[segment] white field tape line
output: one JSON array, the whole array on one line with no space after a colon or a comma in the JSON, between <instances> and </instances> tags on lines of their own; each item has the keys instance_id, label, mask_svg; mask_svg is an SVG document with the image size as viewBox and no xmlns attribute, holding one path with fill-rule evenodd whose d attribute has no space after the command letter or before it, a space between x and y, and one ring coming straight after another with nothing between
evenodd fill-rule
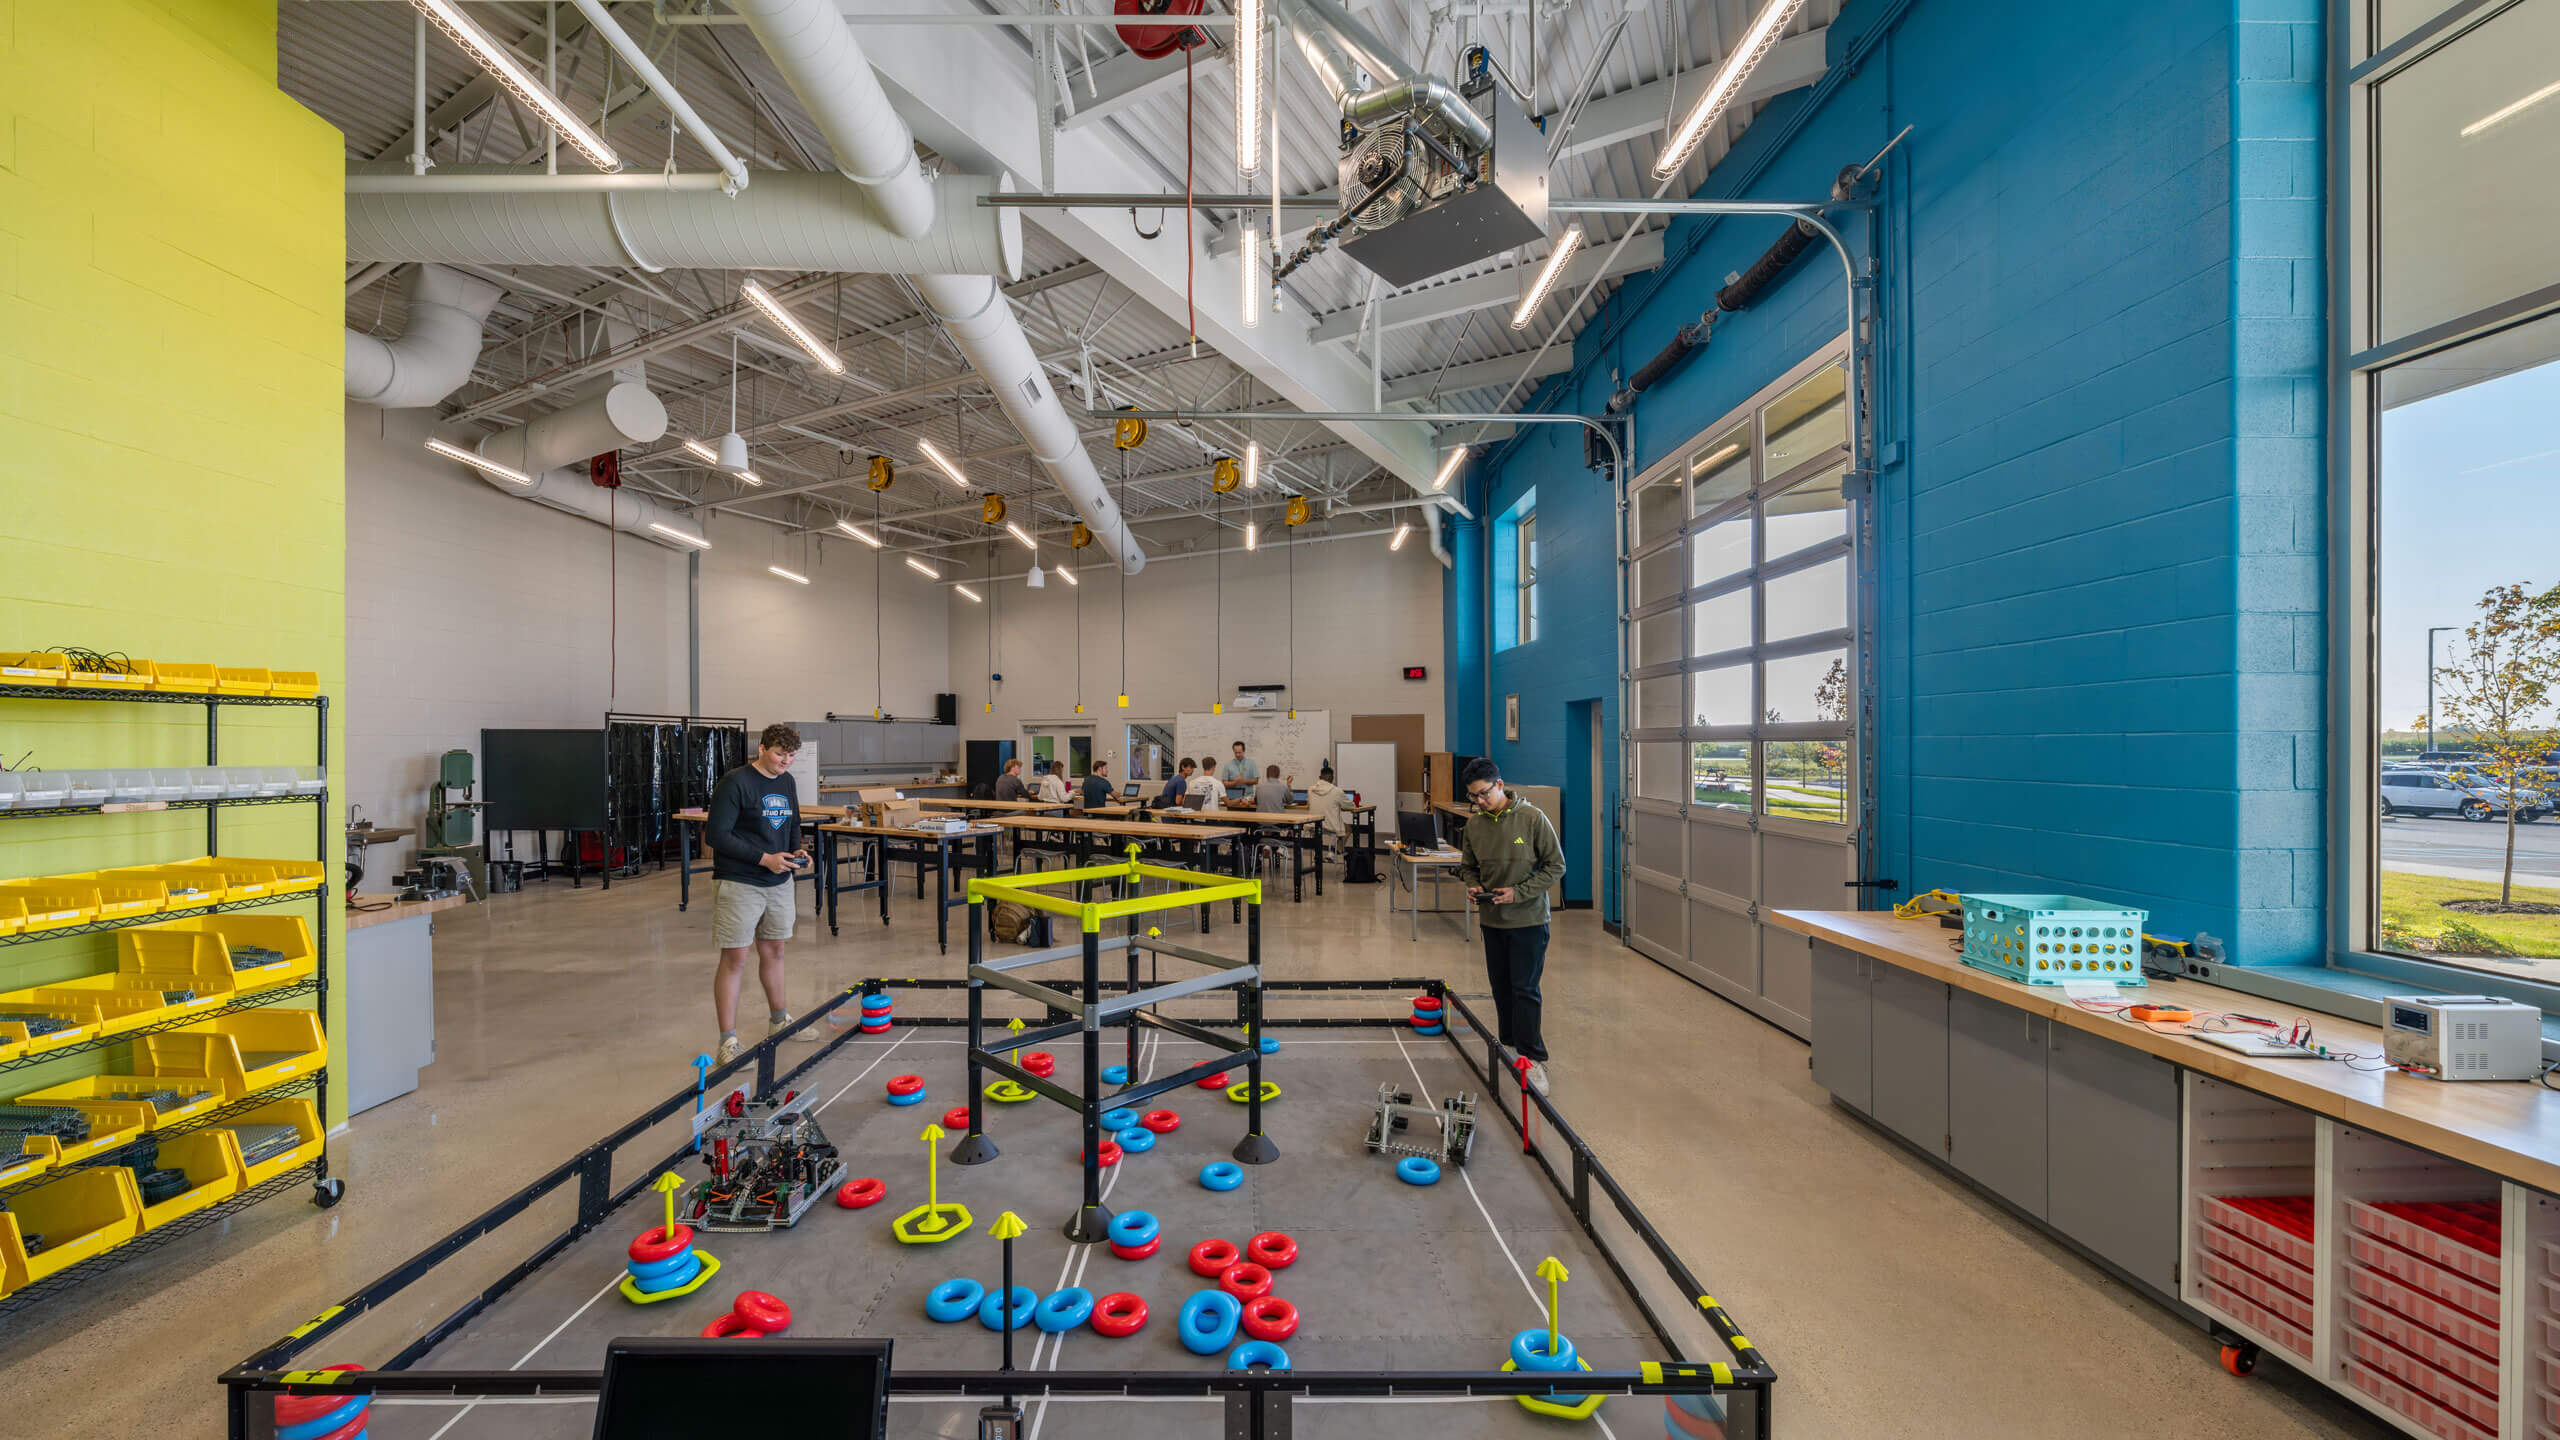
<instances>
[{"instance_id":1,"label":"white field tape line","mask_svg":"<svg viewBox=\"0 0 2560 1440\"><path fill-rule=\"evenodd\" d=\"M510 1371L520 1369L570 1325L620 1284L623 1276L618 1273L601 1288L508 1367ZM438 1440L482 1404L484 1400L474 1400L459 1411L433 1433L429 1440Z\"/></svg>"},{"instance_id":2,"label":"white field tape line","mask_svg":"<svg viewBox=\"0 0 2560 1440\"><path fill-rule=\"evenodd\" d=\"M1472 1180L1463 1167L1454 1167L1493 1237L1528 1293L1540 1320L1545 1318L1544 1298L1510 1248L1500 1227L1496 1225ZM1397 1044L1417 1084L1417 1096L1428 1106L1437 1108L1437 1102L1429 1093L1429 1088L1411 1054L1398 1035ZM1605 1419L1595 1410L1592 1417L1608 1440L1616 1440Z\"/></svg>"},{"instance_id":3,"label":"white field tape line","mask_svg":"<svg viewBox=\"0 0 2560 1440\"><path fill-rule=\"evenodd\" d=\"M1073 1250L1061 1272L1061 1289L1068 1284L1068 1272L1072 1268L1076 1277L1072 1283L1079 1284L1097 1246L1077 1245ZM1150 1031L1142 1046L1140 1081L1151 1080L1162 1044L1161 1032ZM1027 1440L1037 1440L1047 1407L1053 1397L1044 1393L1034 1411ZM1067 1332L1059 1332L1055 1338L1057 1343L1049 1350L1048 1369L1054 1371L1058 1368ZM1107 1200L1119 1177L1120 1167L1114 1166L1102 1189L1102 1197ZM1031 1369L1040 1369L1040 1349L1036 1344Z\"/></svg>"},{"instance_id":4,"label":"white field tape line","mask_svg":"<svg viewBox=\"0 0 2560 1440\"><path fill-rule=\"evenodd\" d=\"M809 1113L813 1116L822 1112L857 1084L913 1036L915 1032L911 1031L892 1042L867 1065L833 1095Z\"/></svg>"}]
</instances>

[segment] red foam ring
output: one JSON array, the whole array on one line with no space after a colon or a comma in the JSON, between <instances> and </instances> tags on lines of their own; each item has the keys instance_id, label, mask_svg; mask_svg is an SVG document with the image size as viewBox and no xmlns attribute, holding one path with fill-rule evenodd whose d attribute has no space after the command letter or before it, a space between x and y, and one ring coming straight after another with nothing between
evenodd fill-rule
<instances>
[{"instance_id":1,"label":"red foam ring","mask_svg":"<svg viewBox=\"0 0 2560 1440\"><path fill-rule=\"evenodd\" d=\"M715 1317L700 1333L702 1338L761 1338L764 1332L757 1329L736 1313L730 1312Z\"/></svg>"},{"instance_id":2,"label":"red foam ring","mask_svg":"<svg viewBox=\"0 0 2560 1440\"><path fill-rule=\"evenodd\" d=\"M739 1295L733 1305L733 1313L753 1329L769 1335L786 1330L791 1323L792 1313L787 1303L768 1292L748 1289Z\"/></svg>"},{"instance_id":3,"label":"red foam ring","mask_svg":"<svg viewBox=\"0 0 2560 1440\"><path fill-rule=\"evenodd\" d=\"M1110 1251L1118 1258L1131 1261L1142 1260L1156 1254L1163 1242L1160 1234L1142 1245L1134 1247L1125 1246L1116 1241L1107 1241Z\"/></svg>"},{"instance_id":4,"label":"red foam ring","mask_svg":"<svg viewBox=\"0 0 2560 1440\"><path fill-rule=\"evenodd\" d=\"M1050 1052L1034 1051L1025 1054L1022 1058L1022 1068L1034 1075L1044 1078L1052 1077L1057 1063L1055 1057Z\"/></svg>"},{"instance_id":5,"label":"red foam ring","mask_svg":"<svg viewBox=\"0 0 2560 1440\"><path fill-rule=\"evenodd\" d=\"M1252 1237L1246 1248L1246 1253L1250 1259L1270 1270L1286 1269L1298 1256L1298 1246L1292 1238L1283 1232L1263 1232Z\"/></svg>"},{"instance_id":6,"label":"red foam ring","mask_svg":"<svg viewBox=\"0 0 2560 1440\"><path fill-rule=\"evenodd\" d=\"M281 1394L275 1398L275 1420L278 1425L300 1424L319 1418L344 1404L348 1396L340 1394L301 1395ZM342 1371L362 1371L365 1367L348 1362L320 1367L327 1370Z\"/></svg>"},{"instance_id":7,"label":"red foam ring","mask_svg":"<svg viewBox=\"0 0 2560 1440\"><path fill-rule=\"evenodd\" d=\"M1195 1087L1203 1089L1223 1089L1229 1082L1228 1072L1220 1072L1195 1081Z\"/></svg>"},{"instance_id":8,"label":"red foam ring","mask_svg":"<svg viewBox=\"0 0 2560 1440\"><path fill-rule=\"evenodd\" d=\"M1218 1283L1221 1289L1241 1300L1259 1299L1270 1291L1274 1280L1270 1271L1260 1264L1244 1261L1231 1266L1219 1275Z\"/></svg>"},{"instance_id":9,"label":"red foam ring","mask_svg":"<svg viewBox=\"0 0 2560 1440\"><path fill-rule=\"evenodd\" d=\"M1429 996L1416 996L1412 1002L1412 1008L1419 1010L1439 1010L1443 1008L1443 1002L1440 998Z\"/></svg>"},{"instance_id":10,"label":"red foam ring","mask_svg":"<svg viewBox=\"0 0 2560 1440\"><path fill-rule=\"evenodd\" d=\"M1672 1435L1690 1440L1727 1440L1727 1432L1722 1422L1688 1412L1667 1396L1665 1400L1667 1429Z\"/></svg>"},{"instance_id":11,"label":"red foam ring","mask_svg":"<svg viewBox=\"0 0 2560 1440\"><path fill-rule=\"evenodd\" d=\"M1231 1242L1214 1238L1197 1243L1188 1253L1188 1264L1195 1274L1214 1280L1239 1261L1239 1251Z\"/></svg>"},{"instance_id":12,"label":"red foam ring","mask_svg":"<svg viewBox=\"0 0 2560 1440\"><path fill-rule=\"evenodd\" d=\"M1116 1141L1103 1140L1098 1147L1098 1167L1107 1167L1118 1164L1122 1157L1122 1150ZM1080 1148L1077 1157L1079 1164L1085 1159L1084 1153Z\"/></svg>"},{"instance_id":13,"label":"red foam ring","mask_svg":"<svg viewBox=\"0 0 2560 1440\"><path fill-rule=\"evenodd\" d=\"M948 1128L965 1131L970 1127L970 1114L968 1106L962 1105L947 1111L941 1122Z\"/></svg>"},{"instance_id":14,"label":"red foam ring","mask_svg":"<svg viewBox=\"0 0 2560 1440\"><path fill-rule=\"evenodd\" d=\"M892 1027L889 1023L884 1022L877 1024L862 1024L859 1028L860 1033L871 1034L887 1033Z\"/></svg>"},{"instance_id":15,"label":"red foam ring","mask_svg":"<svg viewBox=\"0 0 2560 1440\"><path fill-rule=\"evenodd\" d=\"M1243 1307L1241 1325L1251 1338L1275 1343L1287 1340L1296 1333L1299 1326L1299 1312L1292 1302L1275 1295L1266 1294L1248 1301Z\"/></svg>"},{"instance_id":16,"label":"red foam ring","mask_svg":"<svg viewBox=\"0 0 2560 1440\"><path fill-rule=\"evenodd\" d=\"M1115 1292L1104 1296L1097 1302L1089 1323L1096 1332L1108 1338L1122 1338L1135 1333L1147 1323L1148 1309L1143 1298L1124 1292Z\"/></svg>"},{"instance_id":17,"label":"red foam ring","mask_svg":"<svg viewBox=\"0 0 2560 1440\"><path fill-rule=\"evenodd\" d=\"M848 1182L839 1188L836 1194L836 1200L840 1207L851 1209L867 1208L885 1198L885 1184L876 1177L863 1177Z\"/></svg>"},{"instance_id":18,"label":"red foam ring","mask_svg":"<svg viewBox=\"0 0 2560 1440\"><path fill-rule=\"evenodd\" d=\"M662 1227L650 1227L632 1241L627 1252L629 1259L645 1263L652 1263L670 1258L691 1246L695 1235L690 1227L679 1224L671 1237Z\"/></svg>"},{"instance_id":19,"label":"red foam ring","mask_svg":"<svg viewBox=\"0 0 2560 1440\"><path fill-rule=\"evenodd\" d=\"M1177 1130L1182 1122L1178 1113L1168 1109L1157 1109L1146 1112L1141 1118L1140 1124L1149 1130L1161 1134Z\"/></svg>"},{"instance_id":20,"label":"red foam ring","mask_svg":"<svg viewBox=\"0 0 2560 1440\"><path fill-rule=\"evenodd\" d=\"M921 1076L911 1074L902 1074L891 1077L886 1083L885 1088L887 1093L894 1096L904 1096L924 1089L925 1083Z\"/></svg>"}]
</instances>

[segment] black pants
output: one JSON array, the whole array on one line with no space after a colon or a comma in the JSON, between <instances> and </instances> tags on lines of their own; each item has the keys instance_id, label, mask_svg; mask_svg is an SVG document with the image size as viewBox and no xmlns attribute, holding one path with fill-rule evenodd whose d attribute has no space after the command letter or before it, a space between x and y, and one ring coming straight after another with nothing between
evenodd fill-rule
<instances>
[{"instance_id":1,"label":"black pants","mask_svg":"<svg viewBox=\"0 0 2560 1440\"><path fill-rule=\"evenodd\" d=\"M1542 999L1540 985L1549 937L1548 925L1520 928L1482 928L1487 972L1502 1043L1519 1055L1543 1063L1547 1056L1542 1034Z\"/></svg>"}]
</instances>

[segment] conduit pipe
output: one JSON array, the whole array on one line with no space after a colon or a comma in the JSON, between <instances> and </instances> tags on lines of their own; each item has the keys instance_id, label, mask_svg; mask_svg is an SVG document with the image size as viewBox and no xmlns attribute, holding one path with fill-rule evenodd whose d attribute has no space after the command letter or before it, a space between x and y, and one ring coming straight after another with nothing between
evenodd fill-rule
<instances>
[{"instance_id":1,"label":"conduit pipe","mask_svg":"<svg viewBox=\"0 0 2560 1440\"><path fill-rule=\"evenodd\" d=\"M976 204L1008 182L975 176L912 177L928 211L914 230L892 230L859 191L837 176L813 172L772 172L737 196L657 188L580 193L548 186L528 192L349 193L345 202L349 260L431 260L488 265L748 269L903 274L1019 275L1022 240L1018 212ZM397 172L404 186L518 171L443 168L424 183ZM363 166L350 175L384 174Z\"/></svg>"},{"instance_id":2,"label":"conduit pipe","mask_svg":"<svg viewBox=\"0 0 2560 1440\"><path fill-rule=\"evenodd\" d=\"M408 285L408 310L405 331L397 340L385 340L350 328L345 331L345 390L348 397L389 410L436 405L468 380L480 351L485 320L503 293L498 286L438 265L422 263L411 270Z\"/></svg>"},{"instance_id":3,"label":"conduit pipe","mask_svg":"<svg viewBox=\"0 0 2560 1440\"><path fill-rule=\"evenodd\" d=\"M868 190L881 223L895 236L920 237L967 222L954 208L976 211L976 199L938 193L919 168L912 131L894 109L835 0L738 0L736 7L826 138L842 175ZM1095 543L1129 574L1142 570L1146 558L1090 458L988 266L979 269L906 267L927 303L1095 537Z\"/></svg>"},{"instance_id":4,"label":"conduit pipe","mask_svg":"<svg viewBox=\"0 0 2560 1440\"><path fill-rule=\"evenodd\" d=\"M718 164L725 180L724 193L733 195L750 185L746 166L729 150L642 49L608 13L602 0L573 0L579 10L622 59L667 108L670 114Z\"/></svg>"}]
</instances>

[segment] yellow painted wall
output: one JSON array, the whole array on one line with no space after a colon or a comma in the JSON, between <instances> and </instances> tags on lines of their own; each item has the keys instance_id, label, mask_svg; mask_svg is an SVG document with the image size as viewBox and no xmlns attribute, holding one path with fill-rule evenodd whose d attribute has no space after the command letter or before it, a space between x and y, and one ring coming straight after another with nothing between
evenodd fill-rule
<instances>
[{"instance_id":1,"label":"yellow painted wall","mask_svg":"<svg viewBox=\"0 0 2560 1440\"><path fill-rule=\"evenodd\" d=\"M0 651L72 644L144 658L316 670L332 696L344 686L343 354L343 139L275 86L275 0L0 0ZM203 711L196 707L0 701L0 764L63 767L203 763ZM0 820L0 878L192 857L204 851L203 812ZM309 858L323 840L334 890L343 843L336 798L325 805L220 811L225 854ZM315 757L310 710L227 710L221 757L241 763L308 763ZM0 991L114 966L114 935L0 947ZM79 1060L0 1077L2 1098L105 1064ZM331 756L344 753L333 718Z\"/></svg>"}]
</instances>

